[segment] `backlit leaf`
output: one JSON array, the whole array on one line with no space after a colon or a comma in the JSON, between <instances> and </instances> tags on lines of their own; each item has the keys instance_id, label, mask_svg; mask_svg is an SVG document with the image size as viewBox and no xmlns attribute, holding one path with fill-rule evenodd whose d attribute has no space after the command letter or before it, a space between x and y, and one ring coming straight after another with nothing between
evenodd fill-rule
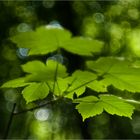
<instances>
[{"instance_id":1,"label":"backlit leaf","mask_svg":"<svg viewBox=\"0 0 140 140\"><path fill-rule=\"evenodd\" d=\"M68 31L64 29L55 29L57 28L50 29L44 26L38 28L34 31L23 32L16 35L12 37L11 38L12 41L17 44L18 47L23 48L30 48L29 52L29 56L30 55L47 54L56 50L60 47L65 43L65 41L69 40L71 36L71 33Z\"/></svg>"},{"instance_id":2,"label":"backlit leaf","mask_svg":"<svg viewBox=\"0 0 140 140\"><path fill-rule=\"evenodd\" d=\"M104 86L107 86L112 85L117 88L121 90L127 90L133 92L140 92L140 69L138 66L137 68L132 66L132 63L129 61L124 59L109 57L102 57L104 58L100 58L96 61L88 61L87 64L88 68L94 71L101 77L102 77L101 81Z\"/></svg>"},{"instance_id":3,"label":"backlit leaf","mask_svg":"<svg viewBox=\"0 0 140 140\"><path fill-rule=\"evenodd\" d=\"M76 71L72 74L73 75L65 79L68 81L68 82L70 86L69 87L66 91L65 94L66 97L71 98L72 98L74 93L76 93L78 96L84 93L86 89L86 87L88 87L96 91L104 92L106 91L106 87L99 82L97 82L97 75L91 72L86 71L82 71L78 70Z\"/></svg>"},{"instance_id":4,"label":"backlit leaf","mask_svg":"<svg viewBox=\"0 0 140 140\"><path fill-rule=\"evenodd\" d=\"M45 82L41 82L43 83L33 83L26 87L24 89L22 92L22 94L26 101L28 103L36 100L43 99L49 94L49 88Z\"/></svg>"},{"instance_id":5,"label":"backlit leaf","mask_svg":"<svg viewBox=\"0 0 140 140\"><path fill-rule=\"evenodd\" d=\"M81 115L82 115L84 121L87 118L95 116L100 114L104 111L108 112L109 114L113 115L115 114L119 116L123 116L131 118L131 117L133 113L134 107L131 105L127 103L123 100L116 96L112 95L99 95L99 98L98 98L94 96L89 96L81 98L75 100L74 102L79 103L76 107Z\"/></svg>"},{"instance_id":6,"label":"backlit leaf","mask_svg":"<svg viewBox=\"0 0 140 140\"><path fill-rule=\"evenodd\" d=\"M56 78L58 79L54 82L51 82L53 81L48 82L49 87L50 85L51 91L54 95L60 96L63 96L64 91L67 89L68 85L68 81L64 79L60 78Z\"/></svg>"},{"instance_id":7,"label":"backlit leaf","mask_svg":"<svg viewBox=\"0 0 140 140\"><path fill-rule=\"evenodd\" d=\"M19 78L12 80L9 81L5 83L0 87L2 88L13 88L22 87L26 86L30 84L30 83L25 81L27 80L23 77L24 78Z\"/></svg>"},{"instance_id":8,"label":"backlit leaf","mask_svg":"<svg viewBox=\"0 0 140 140\"><path fill-rule=\"evenodd\" d=\"M28 82L29 81L50 81L50 80L54 82L55 78L55 76L60 77L65 77L67 76L66 67L60 63L56 61L52 60L48 60L46 64L42 63L44 62L38 61L31 61L23 65L22 66L23 71L31 74L27 75Z\"/></svg>"},{"instance_id":9,"label":"backlit leaf","mask_svg":"<svg viewBox=\"0 0 140 140\"><path fill-rule=\"evenodd\" d=\"M12 41L17 44L18 47L23 48L29 48L29 55L42 55L47 54L51 52L53 52L62 48L69 52L80 55L88 56L92 56L95 53L100 53L102 50L104 43L101 41L91 39L87 38L79 37L71 37L71 33L68 30L60 28L48 28L44 26L40 27L39 27L34 31L22 32L12 37L11 38Z\"/></svg>"},{"instance_id":10,"label":"backlit leaf","mask_svg":"<svg viewBox=\"0 0 140 140\"><path fill-rule=\"evenodd\" d=\"M75 37L68 41L65 46L63 48L68 51L72 53L80 55L91 56L95 53L100 53L102 49L104 44L103 43L103 42L97 40L93 40L88 38L79 37Z\"/></svg>"}]
</instances>

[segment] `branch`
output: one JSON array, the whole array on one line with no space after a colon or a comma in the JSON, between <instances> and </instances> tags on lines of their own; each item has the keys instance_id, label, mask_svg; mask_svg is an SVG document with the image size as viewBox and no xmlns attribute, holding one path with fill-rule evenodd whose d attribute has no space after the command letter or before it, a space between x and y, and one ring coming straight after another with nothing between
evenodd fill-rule
<instances>
[{"instance_id":1,"label":"branch","mask_svg":"<svg viewBox=\"0 0 140 140\"><path fill-rule=\"evenodd\" d=\"M12 122L14 114L14 111L16 107L16 103L14 103L10 117L8 123L7 127L5 132L4 139L7 139L10 129Z\"/></svg>"},{"instance_id":2,"label":"branch","mask_svg":"<svg viewBox=\"0 0 140 140\"><path fill-rule=\"evenodd\" d=\"M52 100L47 102L47 103L42 104L32 108L28 109L18 112L13 113L13 115L17 115L25 113L29 111L33 111L33 110L43 107L56 101L58 100L56 99L57 100Z\"/></svg>"}]
</instances>

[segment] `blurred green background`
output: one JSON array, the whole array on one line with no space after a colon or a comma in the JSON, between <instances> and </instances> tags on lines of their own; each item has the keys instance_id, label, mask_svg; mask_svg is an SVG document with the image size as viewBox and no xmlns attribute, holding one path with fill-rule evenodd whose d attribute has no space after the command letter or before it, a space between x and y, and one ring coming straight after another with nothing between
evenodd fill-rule
<instances>
[{"instance_id":1,"label":"blurred green background","mask_svg":"<svg viewBox=\"0 0 140 140\"><path fill-rule=\"evenodd\" d=\"M124 56L130 59L139 61L140 57L140 0L113 0L109 1L105 0L85 0L65 1L49 0L29 1L15 0L17 1L9 0L0 1L0 76L1 84L8 80L16 78L23 75L23 73L20 68L20 65L32 59L45 59L45 57L27 57L27 49L17 48L9 39L9 37L19 32L25 32L34 29L39 26L48 24L57 26L61 25L65 28L69 30L75 35L80 35L104 41L105 43L104 51L102 52L102 56L118 56L122 60ZM111 116L106 113L93 118L87 119L83 124L81 116L77 112L69 101L63 100L62 102L37 109L33 111L27 112L13 116L13 120L7 137L13 139L26 139L49 140L79 139L140 139L140 118L139 105L133 116L132 120L123 117ZM19 104L15 111L19 112L20 110L27 109L33 106L32 104L26 105L20 94L20 90L12 89L0 90L0 138L2 139L6 133L7 126L14 103ZM72 56L68 54L67 63L69 63L71 71L80 66L80 58L77 56ZM126 91L122 93L117 90L110 89L111 93L115 92L118 94L124 94L127 98L132 97L140 101L140 96L132 95ZM74 63L70 64L70 60L74 60Z\"/></svg>"}]
</instances>

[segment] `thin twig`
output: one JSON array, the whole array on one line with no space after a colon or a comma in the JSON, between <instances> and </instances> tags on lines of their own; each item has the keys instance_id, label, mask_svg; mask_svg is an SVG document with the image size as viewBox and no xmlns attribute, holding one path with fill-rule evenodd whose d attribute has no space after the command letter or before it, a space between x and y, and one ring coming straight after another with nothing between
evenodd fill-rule
<instances>
[{"instance_id":1,"label":"thin twig","mask_svg":"<svg viewBox=\"0 0 140 140\"><path fill-rule=\"evenodd\" d=\"M14 114L14 111L16 107L16 103L14 103L11 114L10 115L10 116L7 127L5 132L4 139L7 139L8 137L8 136L12 122Z\"/></svg>"},{"instance_id":2,"label":"thin twig","mask_svg":"<svg viewBox=\"0 0 140 140\"><path fill-rule=\"evenodd\" d=\"M56 101L57 100L50 100L52 101L48 101L48 102L37 106L29 109L24 110L19 112L13 113L13 115L17 115L25 113L29 111L32 111L39 108L43 107Z\"/></svg>"}]
</instances>

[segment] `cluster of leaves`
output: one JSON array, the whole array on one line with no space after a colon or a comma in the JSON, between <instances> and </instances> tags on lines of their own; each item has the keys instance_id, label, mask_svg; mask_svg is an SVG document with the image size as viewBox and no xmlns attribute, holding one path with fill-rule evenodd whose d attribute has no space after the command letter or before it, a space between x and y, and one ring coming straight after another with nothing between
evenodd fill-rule
<instances>
[{"instance_id":1,"label":"cluster of leaves","mask_svg":"<svg viewBox=\"0 0 140 140\"><path fill-rule=\"evenodd\" d=\"M139 88L140 80L140 69L138 61L134 66L132 62L126 59L118 57L100 57L96 60L87 60L86 63L85 70L76 70L70 75L67 71L66 66L59 62L55 60L49 59L44 63L38 60L31 61L26 63L21 66L26 75L23 77L9 81L2 85L2 88L16 88L23 87L22 94L27 103L34 102L32 101L40 100L45 98L51 93L56 99L60 97L68 98L72 99L73 103L77 103L76 108L82 116L84 121L87 118L101 114L104 110L110 114L114 114L131 118L134 108L134 106L130 104L126 100L121 97L116 96L108 93L108 87L111 85L118 89L123 91L126 90L132 92L140 92L140 86ZM87 38L79 37L72 37L70 32L62 28L56 28L49 26L43 27L39 27L36 31L22 32L15 36L11 37L12 41L17 44L18 47L29 48L29 55L45 55L51 52L55 52L63 49L69 52L82 56L92 56L96 53L101 53L104 43L100 41ZM92 95L83 97L81 97L86 90L87 87L94 91L98 93L99 96ZM73 100L73 94L76 94L78 98Z\"/></svg>"}]
</instances>

